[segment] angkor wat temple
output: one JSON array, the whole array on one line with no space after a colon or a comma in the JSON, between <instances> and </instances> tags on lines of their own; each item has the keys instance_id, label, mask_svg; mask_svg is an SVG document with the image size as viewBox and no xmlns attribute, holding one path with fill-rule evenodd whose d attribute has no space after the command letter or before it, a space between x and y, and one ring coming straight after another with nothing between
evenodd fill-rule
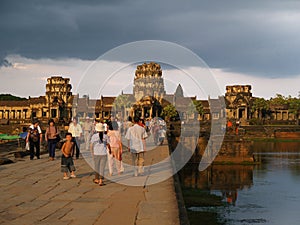
<instances>
[{"instance_id":1,"label":"angkor wat temple","mask_svg":"<svg viewBox=\"0 0 300 225\"><path fill-rule=\"evenodd\" d=\"M219 98L224 98L226 107L225 112L218 108L215 109L211 107L213 101L218 101L218 99L199 100L194 97L189 97L185 96L182 88L179 83L175 93L167 94L165 90L162 69L159 64L151 62L138 65L134 76L133 85L133 94L127 94L122 93L118 96L114 97L102 96L98 99L91 99L86 95L82 96L72 94L72 86L70 83L70 78L64 78L61 76L53 76L47 79L45 95L20 101L0 101L0 119L6 119L13 123L25 123L35 118L46 122L50 117L60 121L68 122L74 116L81 118L89 117L92 118L108 118L112 113L121 119L136 115L146 118L152 118L161 115L162 109L169 104L173 104L180 113L180 118L185 118L189 117L193 119L204 120L218 119L225 116L229 119L238 120L246 124L249 119L258 117L258 112L251 110L252 104L255 99L252 95L250 85L240 85L226 86L226 95ZM272 109L270 116L274 119L284 121L295 120L295 116L289 111L286 105L282 105ZM203 108L202 114L192 115L187 114L186 104L191 101L200 101Z\"/></svg>"}]
</instances>

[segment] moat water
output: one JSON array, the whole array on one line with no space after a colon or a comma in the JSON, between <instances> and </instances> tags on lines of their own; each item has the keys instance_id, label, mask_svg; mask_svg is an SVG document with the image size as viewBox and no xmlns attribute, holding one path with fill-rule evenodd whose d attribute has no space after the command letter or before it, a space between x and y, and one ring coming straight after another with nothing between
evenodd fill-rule
<instances>
[{"instance_id":1,"label":"moat water","mask_svg":"<svg viewBox=\"0 0 300 225\"><path fill-rule=\"evenodd\" d=\"M255 142L253 146L255 159L261 162L259 165L246 166L236 165L219 165L213 166L202 172L197 171L198 164L190 164L181 170L179 174L183 188L192 188L193 190L206 191L213 195L219 196L222 200L220 206L197 206L187 207L187 211L200 212L205 216L205 212L216 214L216 221L210 224L226 224L230 225L251 224L268 224L273 225L300 224L300 142ZM192 224L203 224L200 217L196 223L192 221Z\"/></svg>"}]
</instances>

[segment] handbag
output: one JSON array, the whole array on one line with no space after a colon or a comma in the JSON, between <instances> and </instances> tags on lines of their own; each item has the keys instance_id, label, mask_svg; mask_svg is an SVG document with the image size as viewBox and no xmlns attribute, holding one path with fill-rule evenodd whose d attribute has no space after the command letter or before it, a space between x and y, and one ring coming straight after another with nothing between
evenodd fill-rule
<instances>
[{"instance_id":1,"label":"handbag","mask_svg":"<svg viewBox=\"0 0 300 225\"><path fill-rule=\"evenodd\" d=\"M29 151L30 149L29 142L26 142L25 150Z\"/></svg>"}]
</instances>

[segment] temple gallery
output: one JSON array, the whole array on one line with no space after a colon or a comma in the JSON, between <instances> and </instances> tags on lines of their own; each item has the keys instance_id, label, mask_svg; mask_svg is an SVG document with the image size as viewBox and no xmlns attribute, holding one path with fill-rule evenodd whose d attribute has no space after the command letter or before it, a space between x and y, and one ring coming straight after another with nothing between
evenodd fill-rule
<instances>
[{"instance_id":1,"label":"temple gallery","mask_svg":"<svg viewBox=\"0 0 300 225\"><path fill-rule=\"evenodd\" d=\"M121 91L119 96L102 96L98 99L90 99L88 95L79 96L79 94L73 94L70 79L62 76L52 76L47 79L45 95L37 97L30 97L24 100L8 100L0 101L0 119L14 123L21 122L25 123L35 118L45 122L52 117L58 121L69 122L72 117L84 118L88 116L96 119L107 118L113 113L121 119L136 115L150 119L157 116L161 116L163 109L170 104L174 106L180 114L180 118L185 118L189 117L203 121L225 117L228 119L238 120L245 124L251 119L261 117L259 107L255 111L253 107L258 98L252 96L251 89L251 85L236 85L226 86L226 90L225 95L218 98L224 98L225 107L212 107L214 101L220 101L220 99L215 99L199 100L196 96L192 97L184 96L183 88L179 83L174 93L166 93L164 84L163 72L161 66L157 63L151 62L138 65L135 72L133 82L133 92L129 94ZM297 115L291 112L287 104L277 104L270 106L268 114L269 119L281 121L289 121L296 120ZM190 115L187 111L187 103L192 101L195 104L201 106L201 111L196 115Z\"/></svg>"}]
</instances>

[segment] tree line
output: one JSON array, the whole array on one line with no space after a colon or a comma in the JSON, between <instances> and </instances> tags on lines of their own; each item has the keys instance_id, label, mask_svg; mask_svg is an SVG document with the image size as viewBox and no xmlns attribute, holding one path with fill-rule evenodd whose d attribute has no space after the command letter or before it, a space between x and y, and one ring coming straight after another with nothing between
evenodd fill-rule
<instances>
[{"instance_id":1,"label":"tree line","mask_svg":"<svg viewBox=\"0 0 300 225\"><path fill-rule=\"evenodd\" d=\"M252 101L251 111L252 113L257 112L258 119L263 119L269 116L270 117L272 112L277 110L280 109L286 109L295 116L296 121L297 119L297 125L299 121L300 105L300 92L298 96L299 97L285 96L280 94L276 94L276 96L269 99L259 98L255 98L253 102Z\"/></svg>"}]
</instances>

